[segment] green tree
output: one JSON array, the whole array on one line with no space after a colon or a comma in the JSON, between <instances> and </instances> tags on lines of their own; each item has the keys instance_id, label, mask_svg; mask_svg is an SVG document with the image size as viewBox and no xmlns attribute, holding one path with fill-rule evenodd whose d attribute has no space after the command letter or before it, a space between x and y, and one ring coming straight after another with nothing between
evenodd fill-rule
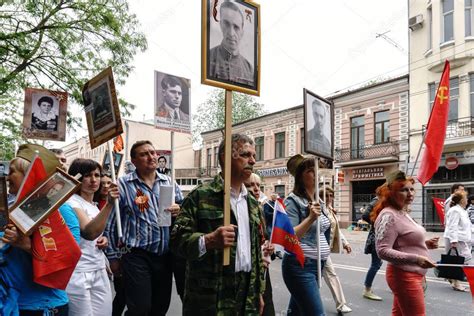
<instances>
[{"instance_id":1,"label":"green tree","mask_svg":"<svg viewBox=\"0 0 474 316\"><path fill-rule=\"evenodd\" d=\"M193 126L192 131L193 143L200 145L202 140L201 133L207 131L208 131L225 127L225 90L221 89L216 89L211 92L207 101L199 105L196 112L193 116ZM234 124L261 116L267 113L264 109L264 105L257 102L254 97L246 94L233 92L232 95L232 124Z\"/></svg>"},{"instance_id":2,"label":"green tree","mask_svg":"<svg viewBox=\"0 0 474 316\"><path fill-rule=\"evenodd\" d=\"M130 14L127 1L123 0L15 0L0 1L0 113L0 128L2 132L18 122L21 115L24 87L35 87L65 91L70 95L69 101L82 104L81 90L84 83L108 66L113 66L115 83L121 86L132 69L130 64L137 50L145 50L147 46L146 38L138 29L138 21L135 15ZM120 99L123 114L127 114L134 107ZM80 122L77 117L68 113L68 127ZM10 136L16 138L19 134L13 129Z\"/></svg>"}]
</instances>

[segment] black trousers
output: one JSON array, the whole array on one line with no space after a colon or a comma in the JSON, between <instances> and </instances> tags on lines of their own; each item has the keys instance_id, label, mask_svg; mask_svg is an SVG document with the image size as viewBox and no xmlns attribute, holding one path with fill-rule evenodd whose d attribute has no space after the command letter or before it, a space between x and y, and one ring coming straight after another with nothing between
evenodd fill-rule
<instances>
[{"instance_id":1,"label":"black trousers","mask_svg":"<svg viewBox=\"0 0 474 316\"><path fill-rule=\"evenodd\" d=\"M184 296L185 284L185 280L186 260L185 259L173 254L170 254L172 258L172 269L175 280L176 289L179 296L180 296L181 302L183 302Z\"/></svg>"},{"instance_id":2,"label":"black trousers","mask_svg":"<svg viewBox=\"0 0 474 316\"><path fill-rule=\"evenodd\" d=\"M121 316L126 305L125 289L124 286L123 280L123 276L119 275L115 276L115 274L113 280L114 285L115 295L113 302L112 316Z\"/></svg>"},{"instance_id":3,"label":"black trousers","mask_svg":"<svg viewBox=\"0 0 474 316\"><path fill-rule=\"evenodd\" d=\"M48 315L61 316L68 316L68 303L64 305L60 306L50 309ZM43 310L38 311L34 310L20 310L19 313L20 316L41 316L45 315Z\"/></svg>"},{"instance_id":4,"label":"black trousers","mask_svg":"<svg viewBox=\"0 0 474 316\"><path fill-rule=\"evenodd\" d=\"M127 309L126 315L131 316L166 315L170 304L172 284L172 275L171 256L169 253L162 255L157 255L138 248L134 248L122 257L123 271L123 279L125 290Z\"/></svg>"}]
</instances>

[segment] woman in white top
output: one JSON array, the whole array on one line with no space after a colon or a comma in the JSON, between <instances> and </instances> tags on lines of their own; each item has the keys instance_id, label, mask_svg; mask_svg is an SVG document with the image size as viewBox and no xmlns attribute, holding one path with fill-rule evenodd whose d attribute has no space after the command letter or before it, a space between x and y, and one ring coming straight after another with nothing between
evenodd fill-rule
<instances>
[{"instance_id":1,"label":"woman in white top","mask_svg":"<svg viewBox=\"0 0 474 316\"><path fill-rule=\"evenodd\" d=\"M471 242L471 222L468 214L465 208L467 204L467 199L466 192L457 192L452 195L452 198L450 208L446 215L446 225L444 234L445 242L445 247L448 254L451 248L456 248L460 256L465 257L465 264L469 264L472 257L471 251L472 247ZM466 291L466 288L463 287L458 280L449 280L454 290L461 291Z\"/></svg>"},{"instance_id":2,"label":"woman in white top","mask_svg":"<svg viewBox=\"0 0 474 316\"><path fill-rule=\"evenodd\" d=\"M75 211L79 221L81 233L80 247L82 252L82 256L74 271L66 290L70 300L69 311L69 316L93 316L98 315L103 316L112 315L112 301L111 288L106 269L106 259L102 250L108 245L107 237L102 236L108 217L113 207L113 200L119 196L117 186L112 186L108 195L107 202L101 212L93 201L94 193L98 191L100 187L101 166L94 160L78 158L73 161L69 169L68 173L73 176L81 174L80 180L82 183L79 192L71 197L67 202Z\"/></svg>"}]
</instances>

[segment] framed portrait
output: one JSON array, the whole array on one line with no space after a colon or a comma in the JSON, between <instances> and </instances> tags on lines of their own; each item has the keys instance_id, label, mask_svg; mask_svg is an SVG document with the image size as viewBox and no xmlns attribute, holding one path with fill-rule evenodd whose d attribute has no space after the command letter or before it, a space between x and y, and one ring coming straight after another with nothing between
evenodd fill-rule
<instances>
[{"instance_id":1,"label":"framed portrait","mask_svg":"<svg viewBox=\"0 0 474 316\"><path fill-rule=\"evenodd\" d=\"M7 176L9 172L9 161L0 161L0 176Z\"/></svg>"},{"instance_id":2,"label":"framed portrait","mask_svg":"<svg viewBox=\"0 0 474 316\"><path fill-rule=\"evenodd\" d=\"M25 138L58 141L65 141L66 129L67 103L68 95L66 92L55 91L43 89L29 88L25 88L25 94L22 133Z\"/></svg>"},{"instance_id":3,"label":"framed portrait","mask_svg":"<svg viewBox=\"0 0 474 316\"><path fill-rule=\"evenodd\" d=\"M108 67L95 77L86 83L83 88L82 93L85 109L86 119L88 127L89 137L91 149L96 147L121 134L123 129L117 96L113 77L112 68Z\"/></svg>"},{"instance_id":4,"label":"framed portrait","mask_svg":"<svg viewBox=\"0 0 474 316\"><path fill-rule=\"evenodd\" d=\"M190 103L190 80L185 78L180 77L156 71L155 72L155 127L161 129L185 133L191 133L190 122Z\"/></svg>"},{"instance_id":5,"label":"framed portrait","mask_svg":"<svg viewBox=\"0 0 474 316\"><path fill-rule=\"evenodd\" d=\"M201 83L226 89L254 95L260 95L260 59L261 51L260 40L260 5L253 2L241 0L228 0L224 1L214 0L202 0L202 60L201 64L202 74Z\"/></svg>"},{"instance_id":6,"label":"framed portrait","mask_svg":"<svg viewBox=\"0 0 474 316\"><path fill-rule=\"evenodd\" d=\"M118 177L119 170L121 165L122 161L124 155L121 153L117 153L113 152L112 154L114 162L115 174L116 177ZM107 172L111 173L110 164L109 153L107 150L104 155L102 166L103 170L103 172Z\"/></svg>"},{"instance_id":7,"label":"framed portrait","mask_svg":"<svg viewBox=\"0 0 474 316\"><path fill-rule=\"evenodd\" d=\"M10 209L9 217L12 221L24 234L29 235L55 210L56 210L79 188L80 182L60 169L56 169L56 172L36 186L32 193L21 200L16 202Z\"/></svg>"},{"instance_id":8,"label":"framed portrait","mask_svg":"<svg viewBox=\"0 0 474 316\"><path fill-rule=\"evenodd\" d=\"M6 177L2 176L0 176L0 231L3 231L5 226L7 225L9 220L8 207L7 192Z\"/></svg>"},{"instance_id":9,"label":"framed portrait","mask_svg":"<svg viewBox=\"0 0 474 316\"><path fill-rule=\"evenodd\" d=\"M334 111L333 104L329 101L321 97L306 89L303 90L304 100L304 114L305 130L304 140L305 146L305 152L310 153L328 160L333 160L333 134L334 128L333 124Z\"/></svg>"},{"instance_id":10,"label":"framed portrait","mask_svg":"<svg viewBox=\"0 0 474 316\"><path fill-rule=\"evenodd\" d=\"M172 166L171 163L171 151L169 150L155 150L155 152L158 158L158 172L163 174L170 175Z\"/></svg>"}]
</instances>

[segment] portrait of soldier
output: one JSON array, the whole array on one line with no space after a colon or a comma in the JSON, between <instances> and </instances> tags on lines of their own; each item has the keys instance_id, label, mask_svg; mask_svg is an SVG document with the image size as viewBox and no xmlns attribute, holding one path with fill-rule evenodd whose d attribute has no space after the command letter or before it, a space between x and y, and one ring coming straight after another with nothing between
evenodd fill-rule
<instances>
[{"instance_id":1,"label":"portrait of soldier","mask_svg":"<svg viewBox=\"0 0 474 316\"><path fill-rule=\"evenodd\" d=\"M328 105L317 99L314 99L309 107L310 114L314 121L314 126L309 130L307 135L309 140L307 141L308 147L308 151L320 153L328 157L331 157L331 136L330 125L329 128L325 125L330 123L331 118L330 115L330 110Z\"/></svg>"},{"instance_id":2,"label":"portrait of soldier","mask_svg":"<svg viewBox=\"0 0 474 316\"><path fill-rule=\"evenodd\" d=\"M35 222L53 205L58 201L58 193L62 190L65 185L64 181L56 181L46 193L38 192L37 195L30 198L21 206L21 210L27 215Z\"/></svg>"},{"instance_id":3,"label":"portrait of soldier","mask_svg":"<svg viewBox=\"0 0 474 316\"><path fill-rule=\"evenodd\" d=\"M179 78L169 75L165 75L161 81L161 94L163 98L163 101L160 105L157 110L158 116L173 119L173 120L188 121L189 123L189 114L184 111L189 109L183 109L183 99L184 89L188 87L183 87L183 83Z\"/></svg>"},{"instance_id":4,"label":"portrait of soldier","mask_svg":"<svg viewBox=\"0 0 474 316\"><path fill-rule=\"evenodd\" d=\"M49 96L43 96L38 100L37 104L37 108L33 107L32 111L31 122L31 128L34 129L48 131L57 131L58 127L58 116L54 110L53 111L54 106L54 102L53 97Z\"/></svg>"}]
</instances>

